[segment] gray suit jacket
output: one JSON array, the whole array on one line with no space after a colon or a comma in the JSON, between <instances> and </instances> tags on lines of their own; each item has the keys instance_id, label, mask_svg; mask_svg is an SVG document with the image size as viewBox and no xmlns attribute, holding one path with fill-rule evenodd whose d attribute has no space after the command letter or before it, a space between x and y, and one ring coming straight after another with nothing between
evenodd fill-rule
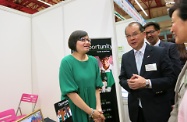
<instances>
[{"instance_id":1,"label":"gray suit jacket","mask_svg":"<svg viewBox=\"0 0 187 122\"><path fill-rule=\"evenodd\" d=\"M186 77L187 79L187 62L186 62L180 74L179 75L175 88L175 104L173 109L171 113L171 115L168 122L177 122L178 112L178 108L182 98L183 98L183 96L187 88L187 84L184 83L185 80L187 80Z\"/></svg>"}]
</instances>

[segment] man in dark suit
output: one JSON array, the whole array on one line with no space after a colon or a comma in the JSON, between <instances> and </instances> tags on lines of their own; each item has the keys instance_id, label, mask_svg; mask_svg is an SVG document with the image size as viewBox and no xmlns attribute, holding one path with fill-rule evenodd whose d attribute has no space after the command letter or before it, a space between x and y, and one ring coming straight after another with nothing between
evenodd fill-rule
<instances>
[{"instance_id":1,"label":"man in dark suit","mask_svg":"<svg viewBox=\"0 0 187 122\"><path fill-rule=\"evenodd\" d=\"M167 122L170 115L171 108L170 99L168 92L168 88L169 89L174 86L175 80L174 73L171 62L166 52L165 48L151 46L144 42L145 35L143 26L137 22L132 22L126 27L125 32L128 43L133 49L127 53L123 54L122 58L121 71L119 76L120 84L124 89L128 91L128 106L130 118L131 122ZM140 69L139 67L140 64Z\"/></svg>"},{"instance_id":2,"label":"man in dark suit","mask_svg":"<svg viewBox=\"0 0 187 122\"><path fill-rule=\"evenodd\" d=\"M178 52L176 44L174 43L161 41L159 38L160 32L160 25L158 23L154 22L149 22L145 24L144 27L146 35L146 37L147 41L151 44L150 45L163 47L166 48L168 55L172 63L174 71L176 78L177 79L180 72L181 72L182 66L180 60L179 52ZM170 93L171 99L171 104L174 105L174 87L170 89L171 95Z\"/></svg>"}]
</instances>

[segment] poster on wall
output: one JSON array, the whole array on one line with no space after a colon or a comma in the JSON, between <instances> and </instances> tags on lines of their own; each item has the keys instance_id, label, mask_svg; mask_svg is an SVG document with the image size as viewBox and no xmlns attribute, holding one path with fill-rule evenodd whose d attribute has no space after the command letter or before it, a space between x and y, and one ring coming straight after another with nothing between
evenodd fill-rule
<instances>
[{"instance_id":1,"label":"poster on wall","mask_svg":"<svg viewBox=\"0 0 187 122\"><path fill-rule=\"evenodd\" d=\"M90 55L94 56L98 61L100 69L101 77L103 84L101 95L101 102L103 111L106 119L105 122L119 122L119 118L117 100L117 96L116 91L115 82L112 71L113 71L113 60L112 51L111 38L94 38L96 39L91 39L91 43L90 50L88 53Z\"/></svg>"}]
</instances>

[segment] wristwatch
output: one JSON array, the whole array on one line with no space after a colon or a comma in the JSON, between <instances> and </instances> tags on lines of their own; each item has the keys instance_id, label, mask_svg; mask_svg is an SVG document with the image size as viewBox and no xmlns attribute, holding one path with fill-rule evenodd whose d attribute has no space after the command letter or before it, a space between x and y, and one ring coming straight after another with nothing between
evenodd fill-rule
<instances>
[{"instance_id":1,"label":"wristwatch","mask_svg":"<svg viewBox=\"0 0 187 122\"><path fill-rule=\"evenodd\" d=\"M147 79L146 80L146 86L144 87L149 88L150 85L149 82L151 80Z\"/></svg>"}]
</instances>

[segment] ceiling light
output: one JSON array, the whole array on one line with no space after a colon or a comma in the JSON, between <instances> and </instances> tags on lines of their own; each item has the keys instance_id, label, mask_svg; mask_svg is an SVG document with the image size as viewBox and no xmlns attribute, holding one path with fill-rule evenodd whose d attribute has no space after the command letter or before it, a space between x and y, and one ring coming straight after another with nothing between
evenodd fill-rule
<instances>
[{"instance_id":1,"label":"ceiling light","mask_svg":"<svg viewBox=\"0 0 187 122\"><path fill-rule=\"evenodd\" d=\"M167 8L168 6L169 8L173 6L175 2L169 2L165 4Z\"/></svg>"},{"instance_id":2,"label":"ceiling light","mask_svg":"<svg viewBox=\"0 0 187 122\"><path fill-rule=\"evenodd\" d=\"M137 0L135 0L136 3L140 8L147 17L148 15L140 4Z\"/></svg>"},{"instance_id":3,"label":"ceiling light","mask_svg":"<svg viewBox=\"0 0 187 122\"><path fill-rule=\"evenodd\" d=\"M165 0L166 5L165 3L166 7L170 8L171 7L175 4L174 0Z\"/></svg>"},{"instance_id":4,"label":"ceiling light","mask_svg":"<svg viewBox=\"0 0 187 122\"><path fill-rule=\"evenodd\" d=\"M51 6L53 5L41 0L36 0L43 3L49 6Z\"/></svg>"},{"instance_id":5,"label":"ceiling light","mask_svg":"<svg viewBox=\"0 0 187 122\"><path fill-rule=\"evenodd\" d=\"M117 12L115 11L114 13L116 17L122 20L125 20L125 18Z\"/></svg>"},{"instance_id":6,"label":"ceiling light","mask_svg":"<svg viewBox=\"0 0 187 122\"><path fill-rule=\"evenodd\" d=\"M174 2L174 0L165 0L166 4L168 2Z\"/></svg>"}]
</instances>

